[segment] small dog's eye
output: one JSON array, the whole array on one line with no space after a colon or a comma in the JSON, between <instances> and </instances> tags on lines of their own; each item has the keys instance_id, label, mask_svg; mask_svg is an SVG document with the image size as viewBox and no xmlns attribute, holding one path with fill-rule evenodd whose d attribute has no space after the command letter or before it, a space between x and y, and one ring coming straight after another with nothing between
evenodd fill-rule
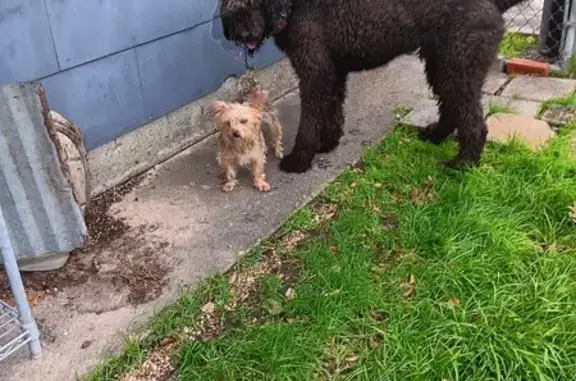
<instances>
[{"instance_id":1,"label":"small dog's eye","mask_svg":"<svg viewBox=\"0 0 576 381\"><path fill-rule=\"evenodd\" d=\"M242 124L245 124L249 121L246 119L242 119L238 122Z\"/></svg>"}]
</instances>

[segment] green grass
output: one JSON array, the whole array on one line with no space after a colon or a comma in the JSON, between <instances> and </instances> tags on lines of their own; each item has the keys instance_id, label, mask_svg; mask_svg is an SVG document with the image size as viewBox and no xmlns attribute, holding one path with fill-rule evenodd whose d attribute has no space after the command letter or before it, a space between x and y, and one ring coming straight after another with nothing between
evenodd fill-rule
<instances>
[{"instance_id":1,"label":"green grass","mask_svg":"<svg viewBox=\"0 0 576 381\"><path fill-rule=\"evenodd\" d=\"M556 98L549 99L541 103L540 108L538 114L540 116L547 110L554 108L564 107L571 108L576 108L576 91L573 91L565 96Z\"/></svg>"},{"instance_id":2,"label":"green grass","mask_svg":"<svg viewBox=\"0 0 576 381\"><path fill-rule=\"evenodd\" d=\"M517 110L509 103L503 103L490 101L488 105L488 110L487 117L496 114L500 113L513 114L517 113Z\"/></svg>"},{"instance_id":3,"label":"green grass","mask_svg":"<svg viewBox=\"0 0 576 381\"><path fill-rule=\"evenodd\" d=\"M565 67L560 68L555 70L551 70L549 75L550 77L567 78L575 78L576 76L576 57L571 57L568 61Z\"/></svg>"},{"instance_id":4,"label":"green grass","mask_svg":"<svg viewBox=\"0 0 576 381\"><path fill-rule=\"evenodd\" d=\"M528 35L517 33L506 32L501 42L500 47L500 53L507 58L514 58L521 57L536 45L538 41L536 37L532 35Z\"/></svg>"},{"instance_id":5,"label":"green grass","mask_svg":"<svg viewBox=\"0 0 576 381\"><path fill-rule=\"evenodd\" d=\"M324 191L318 202L338 205L335 217L319 223L312 205L294 214L279 234L303 231L310 237L293 250L283 249L282 239L265 243L240 262L235 271L244 271L275 252L297 273L294 298L286 298L287 277L278 272L258 278L251 304L231 310L224 308L230 298L229 279L224 274L209 280L199 291L185 294L177 305L168 309L154 320L149 338L122 361L117 359L100 369L90 381L115 380L112 370L131 368L151 344L174 334L183 326L193 326L202 304L211 301L227 323L219 338L206 342L184 341L177 362L179 380L417 380L485 381L576 380L576 224L570 219L570 207L576 199L576 166L571 125L538 154L515 142L507 145L489 144L480 168L462 172L443 170L439 164L455 155L455 143L447 143L438 147L418 141L414 131L401 125L378 146L365 152L361 169L349 169ZM255 309L261 314L259 319L253 319Z\"/></svg>"},{"instance_id":6,"label":"green grass","mask_svg":"<svg viewBox=\"0 0 576 381\"><path fill-rule=\"evenodd\" d=\"M363 173L349 171L324 192L324 200L339 203L338 217L321 228L322 232L287 257L299 258L301 282L296 286L296 299L285 301L277 278L264 282L269 285L260 289L266 299L284 300L283 316L271 315L266 322L255 325L245 322L240 329L230 329L218 339L207 343L187 342L179 358L180 380L304 380L323 376L327 379L384 380L569 380L576 374L576 228L570 220L568 208L576 198L576 163L569 158L569 138L560 138L540 154L534 154L518 144L489 148L482 168L465 173L451 173L440 170L437 163L454 155L451 143L439 148L418 142L412 134L401 128L375 149L365 153ZM399 221L396 230L385 229L383 221L392 216Z\"/></svg>"}]
</instances>

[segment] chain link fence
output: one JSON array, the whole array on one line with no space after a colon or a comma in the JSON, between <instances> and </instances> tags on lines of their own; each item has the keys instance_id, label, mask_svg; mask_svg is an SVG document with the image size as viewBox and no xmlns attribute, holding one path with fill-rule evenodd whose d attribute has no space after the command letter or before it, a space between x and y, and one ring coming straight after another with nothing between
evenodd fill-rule
<instances>
[{"instance_id":1,"label":"chain link fence","mask_svg":"<svg viewBox=\"0 0 576 381\"><path fill-rule=\"evenodd\" d=\"M575 0L527 0L511 9L504 15L507 31L501 46L501 52L504 56L513 57L520 57L555 63L572 58L572 47L566 44L566 39L570 40L569 34L571 2L576 4Z\"/></svg>"}]
</instances>

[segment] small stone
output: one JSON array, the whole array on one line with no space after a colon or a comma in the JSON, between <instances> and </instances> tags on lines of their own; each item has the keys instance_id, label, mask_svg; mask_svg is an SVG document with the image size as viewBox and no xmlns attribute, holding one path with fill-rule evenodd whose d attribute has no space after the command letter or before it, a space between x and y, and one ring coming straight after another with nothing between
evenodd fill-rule
<instances>
[{"instance_id":1,"label":"small stone","mask_svg":"<svg viewBox=\"0 0 576 381\"><path fill-rule=\"evenodd\" d=\"M286 299L292 301L290 300L294 300L296 296L295 290L292 288L288 288L288 289L285 294Z\"/></svg>"},{"instance_id":2,"label":"small stone","mask_svg":"<svg viewBox=\"0 0 576 381\"><path fill-rule=\"evenodd\" d=\"M208 314L213 314L215 310L215 306L214 303L210 302L208 302L201 309L203 313Z\"/></svg>"},{"instance_id":3,"label":"small stone","mask_svg":"<svg viewBox=\"0 0 576 381\"><path fill-rule=\"evenodd\" d=\"M576 108L570 107L554 107L545 111L540 119L554 126L561 126L566 124L572 120L576 119Z\"/></svg>"},{"instance_id":4,"label":"small stone","mask_svg":"<svg viewBox=\"0 0 576 381\"><path fill-rule=\"evenodd\" d=\"M484 96L482 102L485 116L488 116L491 104L496 106L500 105L502 110L506 112L498 112L498 114L511 114L522 115L530 117L536 117L540 108L540 103L535 101L531 101L520 99L514 99L497 96Z\"/></svg>"},{"instance_id":5,"label":"small stone","mask_svg":"<svg viewBox=\"0 0 576 381\"><path fill-rule=\"evenodd\" d=\"M554 136L554 132L546 122L532 118L520 115L504 114L491 115L487 120L488 134L488 140L504 143L508 142L512 137L516 137L524 142L531 148L536 149L540 147Z\"/></svg>"},{"instance_id":6,"label":"small stone","mask_svg":"<svg viewBox=\"0 0 576 381\"><path fill-rule=\"evenodd\" d=\"M92 343L92 341L88 340L87 340L83 342L81 346L81 349L85 349L89 347Z\"/></svg>"}]
</instances>

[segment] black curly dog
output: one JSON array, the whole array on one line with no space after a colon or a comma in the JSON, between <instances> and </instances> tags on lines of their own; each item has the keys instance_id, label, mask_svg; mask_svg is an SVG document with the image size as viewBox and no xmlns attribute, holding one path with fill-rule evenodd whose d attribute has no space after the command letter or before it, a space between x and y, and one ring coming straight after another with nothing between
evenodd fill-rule
<instances>
[{"instance_id":1,"label":"black curly dog","mask_svg":"<svg viewBox=\"0 0 576 381\"><path fill-rule=\"evenodd\" d=\"M245 45L253 54L267 38L273 37L276 44L288 57L299 79L301 102L301 119L293 151L281 161L280 168L287 172L304 172L308 170L316 153L326 153L336 148L343 133L343 106L346 94L348 72L372 69L386 64L398 56L415 52L424 60L427 80L438 99L440 115L439 122L430 125L421 131L421 138L437 144L441 142L457 129L460 148L458 156L449 163L455 167L475 165L479 163L486 141L487 132L481 102L481 91L489 69L495 58L504 30L503 12L524 0L221 0L220 14L226 39Z\"/></svg>"}]
</instances>

